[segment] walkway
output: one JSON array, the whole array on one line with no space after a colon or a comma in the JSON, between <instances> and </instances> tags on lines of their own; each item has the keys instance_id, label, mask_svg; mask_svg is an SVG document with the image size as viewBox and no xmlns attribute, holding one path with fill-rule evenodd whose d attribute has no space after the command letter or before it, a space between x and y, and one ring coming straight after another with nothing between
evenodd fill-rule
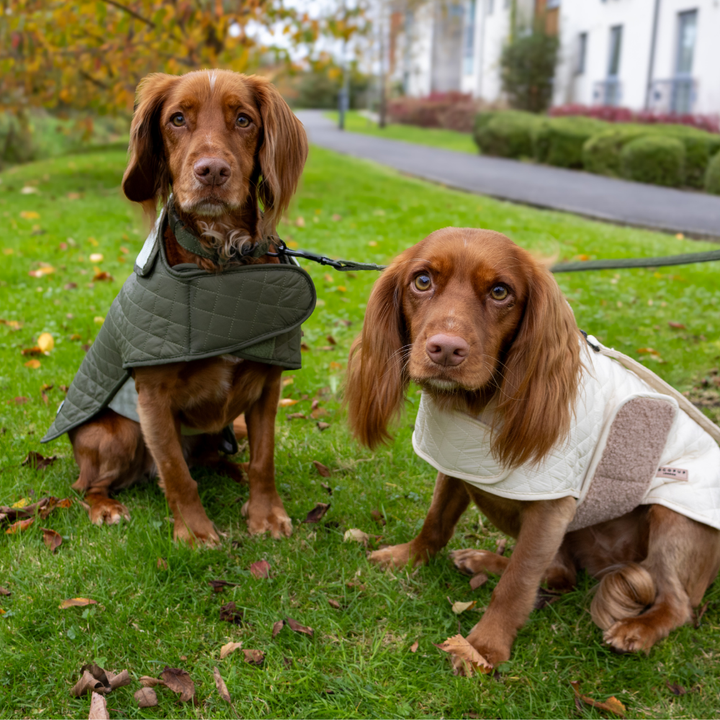
<instances>
[{"instance_id":1,"label":"walkway","mask_svg":"<svg viewBox=\"0 0 720 720\"><path fill-rule=\"evenodd\" d=\"M564 211L611 222L720 241L720 196L715 196L632 182L586 173L492 157L478 156L359 134L341 131L319 111L311 110L297 112L313 144L342 153L387 165L404 173L461 190L534 206Z\"/></svg>"}]
</instances>

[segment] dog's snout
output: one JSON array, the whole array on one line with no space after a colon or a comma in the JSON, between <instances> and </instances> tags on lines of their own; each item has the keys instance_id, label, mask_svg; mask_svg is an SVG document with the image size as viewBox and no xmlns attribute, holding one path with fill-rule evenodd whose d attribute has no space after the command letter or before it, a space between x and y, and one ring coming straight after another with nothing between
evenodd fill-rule
<instances>
[{"instance_id":1,"label":"dog's snout","mask_svg":"<svg viewBox=\"0 0 720 720\"><path fill-rule=\"evenodd\" d=\"M206 157L198 160L193 167L195 177L204 185L220 186L229 179L231 172L230 164L219 158Z\"/></svg>"},{"instance_id":2,"label":"dog's snout","mask_svg":"<svg viewBox=\"0 0 720 720\"><path fill-rule=\"evenodd\" d=\"M455 366L459 365L466 359L469 349L468 343L462 338L456 335L436 334L427 340L426 345L426 354L434 363L445 366Z\"/></svg>"}]
</instances>

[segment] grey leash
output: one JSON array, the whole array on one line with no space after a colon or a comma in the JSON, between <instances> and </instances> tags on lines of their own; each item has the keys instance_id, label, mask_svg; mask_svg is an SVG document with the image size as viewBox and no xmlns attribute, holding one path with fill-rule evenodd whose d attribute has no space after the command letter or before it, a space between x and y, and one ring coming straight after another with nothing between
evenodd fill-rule
<instances>
[{"instance_id":1,"label":"grey leash","mask_svg":"<svg viewBox=\"0 0 720 720\"><path fill-rule=\"evenodd\" d=\"M611 259L556 264L549 269L554 273L577 272L594 270L640 268L649 268L716 261L720 260L720 250L706 252L647 258ZM279 239L275 241L278 247L278 253L267 252L272 256L285 255L296 258L310 260L340 271L367 270L383 271L388 266L375 264L333 259L305 250L293 250L287 247L283 241Z\"/></svg>"}]
</instances>

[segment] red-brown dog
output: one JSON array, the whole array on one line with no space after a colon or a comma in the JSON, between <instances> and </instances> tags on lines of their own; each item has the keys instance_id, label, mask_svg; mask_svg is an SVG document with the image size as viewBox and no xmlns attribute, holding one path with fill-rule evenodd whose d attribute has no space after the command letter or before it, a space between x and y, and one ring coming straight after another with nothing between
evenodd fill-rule
<instances>
[{"instance_id":1,"label":"red-brown dog","mask_svg":"<svg viewBox=\"0 0 720 720\"><path fill-rule=\"evenodd\" d=\"M224 71L199 71L182 76L150 75L141 83L131 131L130 160L121 185L128 199L142 204L154 219L158 199L166 201L171 186L178 216L208 249L215 248L223 258L271 234L295 191L307 156L307 140L303 127L277 91L263 78ZM189 362L134 369L141 425L108 409L69 434L81 474L73 487L85 493L93 523L114 523L129 516L127 509L108 495L157 472L175 519L175 539L212 544L219 542L217 534L202 505L186 461L210 464L239 477L237 466L221 460L211 438L244 412L250 445L249 477L250 495L246 511L250 533L269 532L275 537L291 535L291 523L276 489L274 475L274 424L281 387L281 367L225 356ZM169 264L194 263L208 271L220 271L219 264L181 248L169 227L163 239ZM184 439L180 434L181 422L208 434ZM278 262L266 255L258 262Z\"/></svg>"}]
</instances>

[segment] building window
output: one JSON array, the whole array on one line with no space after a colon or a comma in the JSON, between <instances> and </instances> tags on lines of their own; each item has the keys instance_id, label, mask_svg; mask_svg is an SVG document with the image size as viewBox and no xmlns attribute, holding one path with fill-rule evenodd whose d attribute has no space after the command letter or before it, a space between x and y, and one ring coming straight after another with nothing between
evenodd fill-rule
<instances>
[{"instance_id":1,"label":"building window","mask_svg":"<svg viewBox=\"0 0 720 720\"><path fill-rule=\"evenodd\" d=\"M463 64L463 71L465 75L472 75L474 70L474 51L475 29L476 5L476 0L468 0L467 11L464 33Z\"/></svg>"},{"instance_id":2,"label":"building window","mask_svg":"<svg viewBox=\"0 0 720 720\"><path fill-rule=\"evenodd\" d=\"M608 69L608 73L607 74L609 78L617 78L619 73L621 53L622 35L622 26L615 26L610 29L610 49Z\"/></svg>"},{"instance_id":3,"label":"building window","mask_svg":"<svg viewBox=\"0 0 720 720\"><path fill-rule=\"evenodd\" d=\"M692 72L694 49L696 39L697 17L697 10L679 13L678 18L678 45L676 65L676 75L682 75L689 76Z\"/></svg>"},{"instance_id":4,"label":"building window","mask_svg":"<svg viewBox=\"0 0 720 720\"><path fill-rule=\"evenodd\" d=\"M549 10L554 9L560 7L561 1L559 0L547 0L546 5L546 10Z\"/></svg>"},{"instance_id":5,"label":"building window","mask_svg":"<svg viewBox=\"0 0 720 720\"><path fill-rule=\"evenodd\" d=\"M585 73L587 45L587 32L579 33L578 39L577 58L576 71L576 75L581 75Z\"/></svg>"},{"instance_id":6,"label":"building window","mask_svg":"<svg viewBox=\"0 0 720 720\"><path fill-rule=\"evenodd\" d=\"M494 0L487 0L487 15L492 15L494 10Z\"/></svg>"}]
</instances>

